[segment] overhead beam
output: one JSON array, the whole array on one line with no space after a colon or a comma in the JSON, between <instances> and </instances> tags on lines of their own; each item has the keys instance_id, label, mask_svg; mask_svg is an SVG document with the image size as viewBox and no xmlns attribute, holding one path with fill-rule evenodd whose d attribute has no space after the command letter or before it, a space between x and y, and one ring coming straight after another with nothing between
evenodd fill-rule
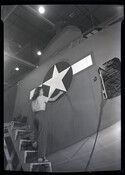
<instances>
[{"instance_id":1,"label":"overhead beam","mask_svg":"<svg viewBox=\"0 0 125 175\"><path fill-rule=\"evenodd\" d=\"M4 23L7 19L12 13L16 8L18 5L15 5L5 17L3 20Z\"/></svg>"},{"instance_id":2,"label":"overhead beam","mask_svg":"<svg viewBox=\"0 0 125 175\"><path fill-rule=\"evenodd\" d=\"M85 36L90 32L95 29L100 27L101 28L105 28L113 24L114 23L123 19L123 13L122 13L118 15L116 15L112 17L107 20L106 20L98 25L91 28L83 33L83 38Z\"/></svg>"},{"instance_id":3,"label":"overhead beam","mask_svg":"<svg viewBox=\"0 0 125 175\"><path fill-rule=\"evenodd\" d=\"M28 47L31 43L30 42L16 52L14 55L16 55L21 52L23 52L21 51Z\"/></svg>"},{"instance_id":4,"label":"overhead beam","mask_svg":"<svg viewBox=\"0 0 125 175\"><path fill-rule=\"evenodd\" d=\"M23 73L25 74L20 74L22 75L18 77L18 80L16 80L10 83L7 83L6 86L4 86L5 89L3 90L9 90L7 89L13 86L18 84L18 82L19 84L21 80L27 76L27 73ZM5 84L4 83L4 85L5 85Z\"/></svg>"},{"instance_id":5,"label":"overhead beam","mask_svg":"<svg viewBox=\"0 0 125 175\"><path fill-rule=\"evenodd\" d=\"M11 53L4 52L4 56L7 56L15 60L20 62L25 65L33 68L36 68L36 65L33 64L18 57L14 55L9 54Z\"/></svg>"},{"instance_id":6,"label":"overhead beam","mask_svg":"<svg viewBox=\"0 0 125 175\"><path fill-rule=\"evenodd\" d=\"M46 22L53 27L56 25L42 15L39 14L36 10L31 7L29 6L31 5L24 5L25 9L26 8L36 15L40 15L38 16L40 17Z\"/></svg>"}]
</instances>

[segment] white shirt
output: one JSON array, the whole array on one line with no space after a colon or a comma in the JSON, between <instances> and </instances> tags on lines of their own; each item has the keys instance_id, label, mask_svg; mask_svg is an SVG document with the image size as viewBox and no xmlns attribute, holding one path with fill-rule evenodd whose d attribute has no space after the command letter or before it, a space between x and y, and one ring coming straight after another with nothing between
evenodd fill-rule
<instances>
[{"instance_id":1,"label":"white shirt","mask_svg":"<svg viewBox=\"0 0 125 175\"><path fill-rule=\"evenodd\" d=\"M37 99L36 98L33 102L32 100L32 108L34 112L38 111L42 111L40 110L45 111L46 107L46 104L48 100L48 98L44 96L38 96Z\"/></svg>"}]
</instances>

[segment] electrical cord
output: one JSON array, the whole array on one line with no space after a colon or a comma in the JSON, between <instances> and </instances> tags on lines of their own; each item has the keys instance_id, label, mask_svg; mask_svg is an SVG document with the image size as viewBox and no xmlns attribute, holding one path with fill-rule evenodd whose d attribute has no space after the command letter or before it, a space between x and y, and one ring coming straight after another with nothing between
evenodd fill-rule
<instances>
[{"instance_id":1,"label":"electrical cord","mask_svg":"<svg viewBox=\"0 0 125 175\"><path fill-rule=\"evenodd\" d=\"M100 108L99 119L97 129L96 135L94 143L90 156L87 164L85 168L85 172L86 172L91 160L95 147L97 140L100 126L103 112L103 108L107 99L103 99L103 93L101 90L101 99Z\"/></svg>"},{"instance_id":2,"label":"electrical cord","mask_svg":"<svg viewBox=\"0 0 125 175\"><path fill-rule=\"evenodd\" d=\"M100 107L99 120L97 128L97 132L93 147L89 158L88 162L86 166L85 171L85 173L89 165L94 151L98 136L100 125L102 117L103 108L107 99L103 99L103 94L101 90L101 100ZM89 139L90 138L86 139L84 143L82 143L82 144L78 150L74 153L70 159L71 159L78 153L81 148ZM67 94L66 95L67 97L71 106L72 106L74 112L76 112L75 108L74 107L71 102L70 96Z\"/></svg>"}]
</instances>

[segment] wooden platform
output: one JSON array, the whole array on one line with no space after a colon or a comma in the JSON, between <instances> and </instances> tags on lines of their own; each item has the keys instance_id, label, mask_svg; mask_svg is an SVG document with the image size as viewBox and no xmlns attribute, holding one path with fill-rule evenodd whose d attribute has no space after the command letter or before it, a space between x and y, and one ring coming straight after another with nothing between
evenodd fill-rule
<instances>
[{"instance_id":1,"label":"wooden platform","mask_svg":"<svg viewBox=\"0 0 125 175\"><path fill-rule=\"evenodd\" d=\"M37 148L35 148L32 146L33 142L32 140L28 140L20 139L19 146L19 151L28 150L37 150Z\"/></svg>"},{"instance_id":2,"label":"wooden platform","mask_svg":"<svg viewBox=\"0 0 125 175\"><path fill-rule=\"evenodd\" d=\"M28 151L24 151L24 163L37 163L38 157L38 152L34 150L26 150Z\"/></svg>"},{"instance_id":3,"label":"wooden platform","mask_svg":"<svg viewBox=\"0 0 125 175\"><path fill-rule=\"evenodd\" d=\"M6 164L4 169L12 171L10 170L29 171L48 172L52 172L51 162L48 162L38 163L38 153L36 148L35 150L32 146L33 141L31 138L30 140L32 133L30 130L27 130L28 126L29 125L21 124L20 122L16 122L14 121L6 127L4 129L4 149L6 150L5 152L4 161ZM11 149L13 150L12 153L11 157L10 157L7 149L7 145L5 141L5 136L9 137L10 140L12 144L11 144L13 148ZM15 165L17 161L13 159L15 156L16 154L16 159L18 160L18 164L16 168L14 168ZM8 145L9 148L11 146L9 145ZM26 139L27 136L28 139ZM11 160L11 163L8 162L10 162ZM25 140L24 138L25 137ZM11 159L12 157L12 160Z\"/></svg>"},{"instance_id":4,"label":"wooden platform","mask_svg":"<svg viewBox=\"0 0 125 175\"><path fill-rule=\"evenodd\" d=\"M52 172L51 162L45 162L43 163L31 163L30 166L30 171L35 172Z\"/></svg>"}]
</instances>

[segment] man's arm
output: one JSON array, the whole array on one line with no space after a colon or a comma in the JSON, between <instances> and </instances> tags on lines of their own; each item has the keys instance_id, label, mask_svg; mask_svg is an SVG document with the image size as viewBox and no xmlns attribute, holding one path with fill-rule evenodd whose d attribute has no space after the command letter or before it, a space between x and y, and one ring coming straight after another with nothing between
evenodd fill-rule
<instances>
[{"instance_id":1,"label":"man's arm","mask_svg":"<svg viewBox=\"0 0 125 175\"><path fill-rule=\"evenodd\" d=\"M49 100L47 101L55 101L59 96L63 94L63 91L60 91L55 97L47 99Z\"/></svg>"}]
</instances>

